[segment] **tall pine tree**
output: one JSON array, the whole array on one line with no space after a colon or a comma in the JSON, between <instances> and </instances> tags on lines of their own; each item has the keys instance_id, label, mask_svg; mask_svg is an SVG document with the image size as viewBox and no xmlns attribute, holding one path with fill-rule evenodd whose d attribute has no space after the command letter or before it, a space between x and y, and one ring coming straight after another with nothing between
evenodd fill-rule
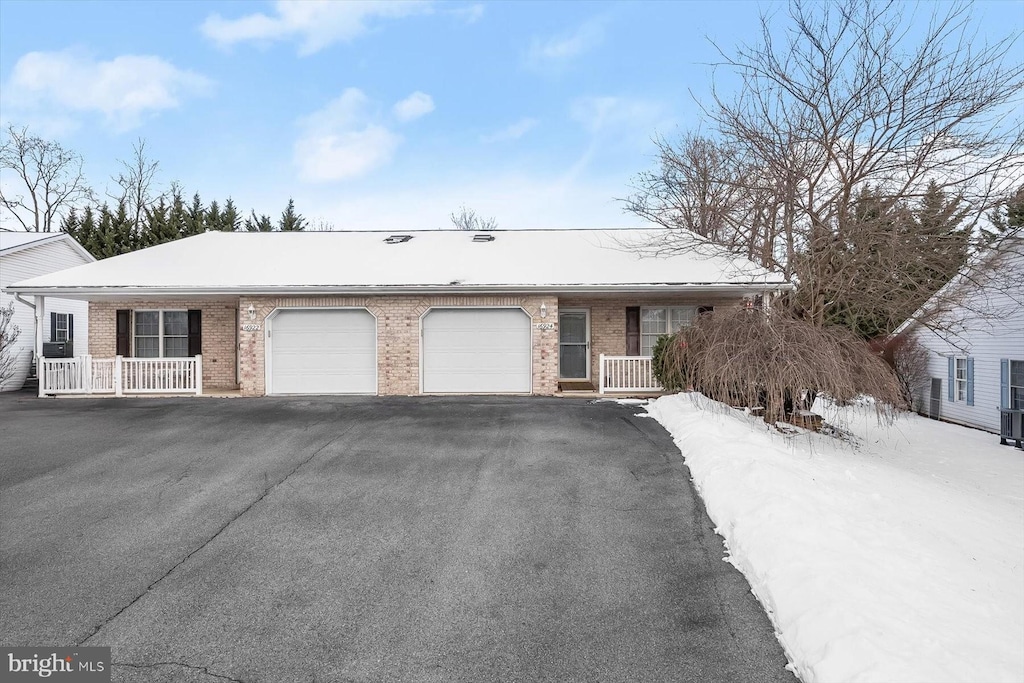
<instances>
[{"instance_id":1,"label":"tall pine tree","mask_svg":"<svg viewBox=\"0 0 1024 683\"><path fill-rule=\"evenodd\" d=\"M289 198L286 208L282 213L281 217L278 223L278 229L281 231L301 231L305 229L306 225L306 221L304 217L296 212L293 199Z\"/></svg>"}]
</instances>

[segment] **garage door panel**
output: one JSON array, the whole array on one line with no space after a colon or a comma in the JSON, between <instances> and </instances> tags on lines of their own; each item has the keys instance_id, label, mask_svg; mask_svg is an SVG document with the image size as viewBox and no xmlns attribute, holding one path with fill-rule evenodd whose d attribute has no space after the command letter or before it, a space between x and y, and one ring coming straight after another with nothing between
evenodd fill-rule
<instances>
[{"instance_id":1,"label":"garage door panel","mask_svg":"<svg viewBox=\"0 0 1024 683\"><path fill-rule=\"evenodd\" d=\"M374 317L365 310L329 310L299 310L279 312L272 321L271 352L272 392L276 394L321 394L376 393L376 331Z\"/></svg>"},{"instance_id":2,"label":"garage door panel","mask_svg":"<svg viewBox=\"0 0 1024 683\"><path fill-rule=\"evenodd\" d=\"M529 316L519 309L439 309L428 312L423 321L423 390L428 393L529 393L531 389L531 333Z\"/></svg>"}]
</instances>

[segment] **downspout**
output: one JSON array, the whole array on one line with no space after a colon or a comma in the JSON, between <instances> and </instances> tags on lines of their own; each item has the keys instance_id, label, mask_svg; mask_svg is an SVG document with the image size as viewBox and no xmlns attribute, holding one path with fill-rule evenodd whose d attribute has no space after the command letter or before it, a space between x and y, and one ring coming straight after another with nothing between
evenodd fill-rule
<instances>
[{"instance_id":1,"label":"downspout","mask_svg":"<svg viewBox=\"0 0 1024 683\"><path fill-rule=\"evenodd\" d=\"M35 303L31 303L22 297L20 293L15 293L14 298L21 303L32 309L34 321L33 360L35 364L35 375L39 383L40 391L42 390L41 371L40 359L42 358L42 332L43 326L41 306ZM34 297L41 302L43 301L42 297Z\"/></svg>"}]
</instances>

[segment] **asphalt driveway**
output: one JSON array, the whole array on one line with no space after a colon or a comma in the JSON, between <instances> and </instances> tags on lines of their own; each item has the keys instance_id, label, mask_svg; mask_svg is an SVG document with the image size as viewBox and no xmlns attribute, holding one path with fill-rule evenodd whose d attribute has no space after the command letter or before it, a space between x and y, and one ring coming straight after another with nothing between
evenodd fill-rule
<instances>
[{"instance_id":1,"label":"asphalt driveway","mask_svg":"<svg viewBox=\"0 0 1024 683\"><path fill-rule=\"evenodd\" d=\"M0 393L0 644L42 646L111 645L115 681L334 681L363 680L468 681L551 680L606 681L793 681L771 627L742 576L729 565L670 436L636 407L564 399L508 398L149 399L49 400Z\"/></svg>"}]
</instances>

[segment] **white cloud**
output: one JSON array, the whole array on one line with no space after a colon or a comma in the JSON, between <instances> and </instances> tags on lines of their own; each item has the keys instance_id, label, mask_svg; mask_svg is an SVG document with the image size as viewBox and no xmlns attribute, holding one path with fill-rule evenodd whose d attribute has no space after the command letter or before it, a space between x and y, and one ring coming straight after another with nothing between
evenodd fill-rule
<instances>
[{"instance_id":1,"label":"white cloud","mask_svg":"<svg viewBox=\"0 0 1024 683\"><path fill-rule=\"evenodd\" d=\"M416 91L404 99L398 102L392 107L395 115L399 121L406 122L419 118L433 111L435 107L433 100L430 95L420 91Z\"/></svg>"},{"instance_id":2,"label":"white cloud","mask_svg":"<svg viewBox=\"0 0 1024 683\"><path fill-rule=\"evenodd\" d=\"M473 209L480 215L496 218L499 228L508 229L535 228L587 228L636 226L645 224L634 215L623 212L621 203L613 198L623 194L627 177L591 177L574 179L568 182L559 174L512 171L482 173L476 179L458 178L437 179L426 183L421 179L374 187L371 192L360 191L306 193L301 196L302 213L309 217L320 217L337 229L362 229L395 230L451 228L450 214L464 205Z\"/></svg>"},{"instance_id":3,"label":"white cloud","mask_svg":"<svg viewBox=\"0 0 1024 683\"><path fill-rule=\"evenodd\" d=\"M537 119L527 117L519 120L493 133L480 136L480 141L486 144L514 140L521 138L528 132L537 126L539 122Z\"/></svg>"},{"instance_id":4,"label":"white cloud","mask_svg":"<svg viewBox=\"0 0 1024 683\"><path fill-rule=\"evenodd\" d=\"M470 5L449 10L451 14L459 18L467 24L474 24L484 16L485 8L481 2Z\"/></svg>"},{"instance_id":5,"label":"white cloud","mask_svg":"<svg viewBox=\"0 0 1024 683\"><path fill-rule=\"evenodd\" d=\"M530 46L526 59L528 65L540 70L562 67L568 62L600 45L604 39L606 22L604 18L595 18L586 22L573 31L544 39L535 38Z\"/></svg>"},{"instance_id":6,"label":"white cloud","mask_svg":"<svg viewBox=\"0 0 1024 683\"><path fill-rule=\"evenodd\" d=\"M241 42L267 43L293 39L299 41L299 53L303 55L312 54L336 42L350 42L370 29L371 22L376 19L394 19L432 11L432 3L420 0L364 0L358 1L306 0L278 0L274 5L274 14L255 13L235 19L227 19L216 13L209 15L200 27L202 33L224 49Z\"/></svg>"},{"instance_id":7,"label":"white cloud","mask_svg":"<svg viewBox=\"0 0 1024 683\"><path fill-rule=\"evenodd\" d=\"M402 138L371 118L369 110L371 102L359 88L349 88L323 108L300 120L301 134L294 146L294 158L301 180L316 183L343 181L361 176L390 162Z\"/></svg>"},{"instance_id":8,"label":"white cloud","mask_svg":"<svg viewBox=\"0 0 1024 683\"><path fill-rule=\"evenodd\" d=\"M90 54L76 49L53 52L30 52L16 62L5 90L9 106L27 118L37 114L44 120L62 121L66 128L71 114L90 112L101 112L110 124L119 129L124 130L140 126L145 115L179 107L186 97L205 94L212 88L212 81L198 73L181 69L158 57L145 55L122 55L108 61L98 61Z\"/></svg>"},{"instance_id":9,"label":"white cloud","mask_svg":"<svg viewBox=\"0 0 1024 683\"><path fill-rule=\"evenodd\" d=\"M601 133L613 129L641 129L645 137L649 138L654 132L663 115L663 106L646 100L611 96L579 97L571 103L570 117L581 124L589 132L593 134Z\"/></svg>"}]
</instances>

